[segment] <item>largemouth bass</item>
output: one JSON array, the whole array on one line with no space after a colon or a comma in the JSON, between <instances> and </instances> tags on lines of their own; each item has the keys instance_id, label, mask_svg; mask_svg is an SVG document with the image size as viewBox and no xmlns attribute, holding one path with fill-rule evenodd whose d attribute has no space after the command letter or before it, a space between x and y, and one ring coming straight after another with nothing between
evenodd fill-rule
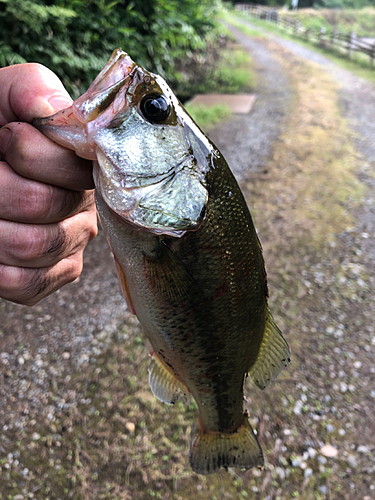
<instances>
[{"instance_id":1,"label":"largemouth bass","mask_svg":"<svg viewBox=\"0 0 375 500\"><path fill-rule=\"evenodd\" d=\"M45 134L58 143L75 150L78 155L93 160L97 207L102 226L114 256L121 288L130 311L136 314L153 348L149 379L152 391L160 400L172 404L180 397L194 397L198 407L198 421L191 438L190 463L193 470L201 474L214 473L222 467L250 468L264 464L262 452L243 407L244 381L248 373L257 386L264 389L289 362L289 348L272 318L267 305L267 281L261 247L244 197L224 158L188 115L165 81L134 63L126 53L118 48L87 91L68 108L51 117L35 120L35 125Z\"/></svg>"}]
</instances>

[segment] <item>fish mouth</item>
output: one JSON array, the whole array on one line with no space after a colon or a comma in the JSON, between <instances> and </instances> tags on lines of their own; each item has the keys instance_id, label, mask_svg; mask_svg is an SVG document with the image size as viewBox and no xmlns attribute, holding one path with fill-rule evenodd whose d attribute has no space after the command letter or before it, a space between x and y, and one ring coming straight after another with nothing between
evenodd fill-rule
<instances>
[{"instance_id":1,"label":"fish mouth","mask_svg":"<svg viewBox=\"0 0 375 500\"><path fill-rule=\"evenodd\" d=\"M81 157L92 160L96 160L95 145L91 139L91 130L109 122L120 112L125 111L129 104L126 98L127 91L133 79L134 72L138 67L126 52L118 47L112 54L109 60L85 93L73 102L72 106L62 110L51 116L43 118L37 118L33 120L33 125L53 141L76 152Z\"/></svg>"},{"instance_id":2,"label":"fish mouth","mask_svg":"<svg viewBox=\"0 0 375 500\"><path fill-rule=\"evenodd\" d=\"M86 123L94 120L106 110L121 96L124 96L132 80L132 72L137 66L127 53L118 47L112 54L109 60L105 66L95 79L87 91L73 103L74 113L81 122ZM111 109L112 114L116 114L116 109Z\"/></svg>"}]
</instances>

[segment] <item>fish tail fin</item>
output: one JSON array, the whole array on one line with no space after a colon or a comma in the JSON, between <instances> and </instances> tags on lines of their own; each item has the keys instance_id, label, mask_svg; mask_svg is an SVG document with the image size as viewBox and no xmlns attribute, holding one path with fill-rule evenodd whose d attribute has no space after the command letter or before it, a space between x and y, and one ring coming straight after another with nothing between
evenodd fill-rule
<instances>
[{"instance_id":1,"label":"fish tail fin","mask_svg":"<svg viewBox=\"0 0 375 500\"><path fill-rule=\"evenodd\" d=\"M199 474L209 474L217 472L221 468L236 467L248 469L257 466L264 466L264 461L263 454L257 439L247 418L244 415L244 422L234 433L208 432L203 432L199 424L193 433L191 441L190 454L190 464L193 471Z\"/></svg>"}]
</instances>

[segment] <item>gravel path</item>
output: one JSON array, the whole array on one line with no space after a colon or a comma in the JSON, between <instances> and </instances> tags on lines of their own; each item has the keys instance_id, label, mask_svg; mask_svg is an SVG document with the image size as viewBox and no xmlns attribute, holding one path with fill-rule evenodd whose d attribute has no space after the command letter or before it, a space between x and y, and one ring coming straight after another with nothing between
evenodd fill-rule
<instances>
[{"instance_id":1,"label":"gravel path","mask_svg":"<svg viewBox=\"0 0 375 500\"><path fill-rule=\"evenodd\" d=\"M339 235L330 257L321 262L307 255L282 257L286 282L279 282L280 300L286 316L295 310L303 336L288 337L294 349L294 363L280 386L275 385L259 399L269 398L269 416L259 417L259 435L270 447L267 471L262 475L256 471L243 476L249 498L265 499L290 498L296 492L305 491L303 499L370 500L375 496L375 424L373 413L375 398L375 330L373 324L375 277L374 261L375 253L375 208L373 171L375 164L375 94L373 86L336 66L327 59L292 42L270 35L272 42L298 58L320 65L320 70L327 72L339 83L338 100L341 112L356 135L353 140L359 157L366 166L358 175L369 188L360 207L353 209L356 223L354 228ZM67 390L69 378L95 364L98 357L114 344L127 342L121 332L124 325L134 329L135 320L128 312L119 290L111 255L101 231L86 251L84 271L79 281L67 286L35 307L29 308L0 301L0 484L14 481L9 471L14 470L23 481L19 485L20 494L37 473L24 463L22 450L16 442L22 436L24 445L31 450L45 430L40 421L53 425L63 410L87 398L84 389ZM284 131L293 103L294 92L291 79L280 59L263 39L246 37L238 29L231 27L233 34L251 54L258 77L256 105L249 116L233 116L230 122L214 129L209 134L227 159L251 203L252 199L251 184L266 171L274 148ZM300 296L307 302L306 310L298 311ZM205 484L191 482L198 494ZM43 499L36 490L26 498ZM294 275L294 267L299 265L299 274ZM178 498L185 498L182 486ZM219 498L228 498L229 489ZM336 490L342 481L342 493ZM69 498L66 493L58 498Z\"/></svg>"},{"instance_id":2,"label":"gravel path","mask_svg":"<svg viewBox=\"0 0 375 500\"><path fill-rule=\"evenodd\" d=\"M276 141L282 130L284 121L290 104L291 92L288 77L280 64L263 44L256 40L242 35L238 29L230 26L230 31L238 38L243 46L252 56L256 54L254 61L258 81L256 92L257 99L252 112L248 115L234 115L228 125L217 127L209 133L211 139L217 144L230 165L238 181L242 184L255 174L261 172L271 153L272 144Z\"/></svg>"}]
</instances>

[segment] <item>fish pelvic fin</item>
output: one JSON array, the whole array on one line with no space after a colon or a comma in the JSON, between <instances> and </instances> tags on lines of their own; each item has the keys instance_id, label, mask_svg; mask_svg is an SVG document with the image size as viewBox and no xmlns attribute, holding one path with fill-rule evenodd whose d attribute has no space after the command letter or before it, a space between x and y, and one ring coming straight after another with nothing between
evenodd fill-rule
<instances>
[{"instance_id":1,"label":"fish pelvic fin","mask_svg":"<svg viewBox=\"0 0 375 500\"><path fill-rule=\"evenodd\" d=\"M162 362L156 353L152 353L152 359L148 370L149 372L149 384L154 395L163 402L169 404L174 404L179 399L185 400L187 404L190 402L190 393L187 387L177 379L172 370Z\"/></svg>"},{"instance_id":2,"label":"fish pelvic fin","mask_svg":"<svg viewBox=\"0 0 375 500\"><path fill-rule=\"evenodd\" d=\"M268 311L264 335L260 348L258 356L254 364L250 370L249 375L258 387L263 390L271 383L288 364L290 361L290 352L289 347L281 332L275 323L270 312Z\"/></svg>"},{"instance_id":3,"label":"fish pelvic fin","mask_svg":"<svg viewBox=\"0 0 375 500\"><path fill-rule=\"evenodd\" d=\"M221 468L235 467L249 469L256 466L264 466L264 461L263 454L257 439L246 416L244 414L244 420L242 425L233 433L212 432L204 432L199 425L192 434L190 453L190 464L193 471L199 474L205 475L217 472Z\"/></svg>"}]
</instances>

